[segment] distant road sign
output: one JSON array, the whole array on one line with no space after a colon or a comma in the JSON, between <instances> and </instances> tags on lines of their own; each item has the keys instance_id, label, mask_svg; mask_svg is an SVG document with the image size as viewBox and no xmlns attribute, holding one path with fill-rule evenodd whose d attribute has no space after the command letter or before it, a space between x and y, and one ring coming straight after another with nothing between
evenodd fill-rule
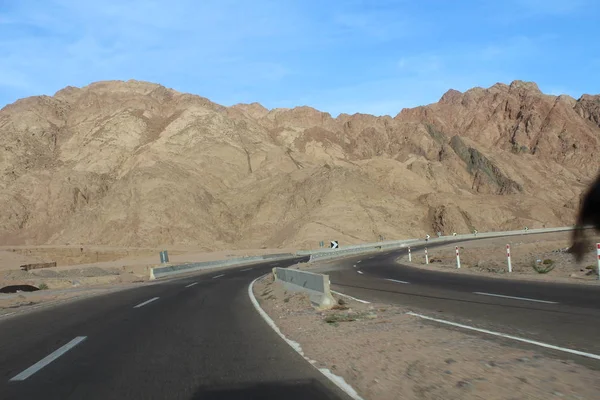
<instances>
[{"instance_id":1,"label":"distant road sign","mask_svg":"<svg viewBox=\"0 0 600 400\"><path fill-rule=\"evenodd\" d=\"M335 249L339 248L339 246L338 241L331 241L331 248Z\"/></svg>"}]
</instances>

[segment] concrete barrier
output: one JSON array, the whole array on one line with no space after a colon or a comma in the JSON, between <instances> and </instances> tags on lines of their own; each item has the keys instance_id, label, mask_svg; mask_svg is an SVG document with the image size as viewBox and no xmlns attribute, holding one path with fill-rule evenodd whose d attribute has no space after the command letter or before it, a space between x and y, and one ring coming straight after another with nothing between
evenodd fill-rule
<instances>
[{"instance_id":1,"label":"concrete barrier","mask_svg":"<svg viewBox=\"0 0 600 400\"><path fill-rule=\"evenodd\" d=\"M279 254L272 254L257 256L236 258L230 259L184 264L152 268L150 270L150 278L151 280L173 275L192 272L200 270L218 268L231 266L242 265L264 261L272 261L296 258L296 255L289 253L281 253Z\"/></svg>"},{"instance_id":2,"label":"concrete barrier","mask_svg":"<svg viewBox=\"0 0 600 400\"><path fill-rule=\"evenodd\" d=\"M276 281L280 281L286 289L295 292L302 292L307 293L311 301L318 309L328 309L337 303L332 296L330 290L330 283L329 276L294 269L280 268L273 268L273 273Z\"/></svg>"}]
</instances>

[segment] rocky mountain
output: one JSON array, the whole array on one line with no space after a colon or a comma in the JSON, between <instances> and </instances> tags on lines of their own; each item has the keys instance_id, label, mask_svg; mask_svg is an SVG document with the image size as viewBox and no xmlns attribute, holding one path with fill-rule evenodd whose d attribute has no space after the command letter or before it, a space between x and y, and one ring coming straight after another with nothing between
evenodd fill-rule
<instances>
[{"instance_id":1,"label":"rocky mountain","mask_svg":"<svg viewBox=\"0 0 600 400\"><path fill-rule=\"evenodd\" d=\"M600 160L594 152L600 148L600 96L583 95L580 99L542 94L534 83L515 82L461 92L449 90L438 103L401 111L396 117L377 117L363 114L332 116L309 107L269 110L256 103L224 107L198 96L180 93L153 83L112 81L95 83L82 88L67 87L53 95L26 98L0 109L0 244L102 244L120 246L188 245L206 249L288 246L314 247L322 240L336 239L345 244L367 241L415 237L440 231L446 233L564 225L572 224L582 190L598 171Z\"/></svg>"}]
</instances>

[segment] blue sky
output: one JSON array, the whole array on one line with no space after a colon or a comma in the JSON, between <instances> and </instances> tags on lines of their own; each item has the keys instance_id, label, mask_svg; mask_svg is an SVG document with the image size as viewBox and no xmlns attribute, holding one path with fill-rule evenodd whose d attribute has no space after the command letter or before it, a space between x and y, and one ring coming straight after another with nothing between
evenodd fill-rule
<instances>
[{"instance_id":1,"label":"blue sky","mask_svg":"<svg viewBox=\"0 0 600 400\"><path fill-rule=\"evenodd\" d=\"M26 96L53 93L66 86L83 86L93 81L113 79L134 79L156 82L183 92L198 94L224 105L257 101L269 108L308 105L333 114L357 112L394 115L404 108L435 102L450 88L463 91L474 86L487 86L516 79L535 81L544 92L552 94L566 93L576 98L585 93L600 94L600 0L455 0L246 0L131 0L82 1L74 0L0 0L0 107Z\"/></svg>"}]
</instances>

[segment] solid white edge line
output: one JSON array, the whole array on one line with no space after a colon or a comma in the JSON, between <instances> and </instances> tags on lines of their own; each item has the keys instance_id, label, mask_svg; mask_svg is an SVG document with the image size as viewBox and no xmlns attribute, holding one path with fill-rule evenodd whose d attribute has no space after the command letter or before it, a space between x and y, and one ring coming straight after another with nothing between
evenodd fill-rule
<instances>
[{"instance_id":1,"label":"solid white edge line","mask_svg":"<svg viewBox=\"0 0 600 400\"><path fill-rule=\"evenodd\" d=\"M359 270L359 271L356 272L359 274L363 274L363 272Z\"/></svg>"},{"instance_id":2,"label":"solid white edge line","mask_svg":"<svg viewBox=\"0 0 600 400\"><path fill-rule=\"evenodd\" d=\"M482 292L473 292L474 294L490 296L504 298L520 300L543 303L552 304L558 304L557 302L544 300L540 300L536 299L519 297L504 295L490 293Z\"/></svg>"},{"instance_id":3,"label":"solid white edge line","mask_svg":"<svg viewBox=\"0 0 600 400\"><path fill-rule=\"evenodd\" d=\"M365 300L362 300L346 294L339 292L331 290L330 290L331 292L341 296L344 297L348 298L352 300L360 302L364 304L370 304L370 302Z\"/></svg>"},{"instance_id":4,"label":"solid white edge line","mask_svg":"<svg viewBox=\"0 0 600 400\"><path fill-rule=\"evenodd\" d=\"M23 371L17 375L10 379L10 381L23 381L63 355L68 351L76 346L87 338L86 336L78 336L69 342L53 352L44 358Z\"/></svg>"},{"instance_id":5,"label":"solid white edge line","mask_svg":"<svg viewBox=\"0 0 600 400\"><path fill-rule=\"evenodd\" d=\"M501 337L526 343L531 344L550 349L564 352L598 360L600 360L600 355L561 347L537 341L519 337L474 327L453 322L435 318L411 312L407 312L407 314L421 318L461 328L475 331Z\"/></svg>"},{"instance_id":6,"label":"solid white edge line","mask_svg":"<svg viewBox=\"0 0 600 400\"><path fill-rule=\"evenodd\" d=\"M364 400L343 378L332 373L329 369L323 368L318 368L315 364L316 362L305 356L300 344L294 341L289 339L283 334L275 323L260 306L253 293L253 286L256 281L263 277L260 277L253 280L248 287L248 294L253 305L259 314L265 321L283 340L306 360L316 369L320 372L334 384L354 400Z\"/></svg>"},{"instance_id":7,"label":"solid white edge line","mask_svg":"<svg viewBox=\"0 0 600 400\"><path fill-rule=\"evenodd\" d=\"M139 308L144 306L159 299L159 297L155 297L148 300L133 307L134 308Z\"/></svg>"},{"instance_id":8,"label":"solid white edge line","mask_svg":"<svg viewBox=\"0 0 600 400\"><path fill-rule=\"evenodd\" d=\"M385 279L385 280L398 283L405 284L411 284L408 282L399 280L391 279Z\"/></svg>"},{"instance_id":9,"label":"solid white edge line","mask_svg":"<svg viewBox=\"0 0 600 400\"><path fill-rule=\"evenodd\" d=\"M187 288L191 287L198 284L198 282L194 282L190 284L185 286Z\"/></svg>"},{"instance_id":10,"label":"solid white edge line","mask_svg":"<svg viewBox=\"0 0 600 400\"><path fill-rule=\"evenodd\" d=\"M225 276L225 274L219 274L221 275L213 276L212 279L214 279L219 278Z\"/></svg>"},{"instance_id":11,"label":"solid white edge line","mask_svg":"<svg viewBox=\"0 0 600 400\"><path fill-rule=\"evenodd\" d=\"M254 268L247 268L245 269L241 269L240 272L252 270Z\"/></svg>"}]
</instances>

